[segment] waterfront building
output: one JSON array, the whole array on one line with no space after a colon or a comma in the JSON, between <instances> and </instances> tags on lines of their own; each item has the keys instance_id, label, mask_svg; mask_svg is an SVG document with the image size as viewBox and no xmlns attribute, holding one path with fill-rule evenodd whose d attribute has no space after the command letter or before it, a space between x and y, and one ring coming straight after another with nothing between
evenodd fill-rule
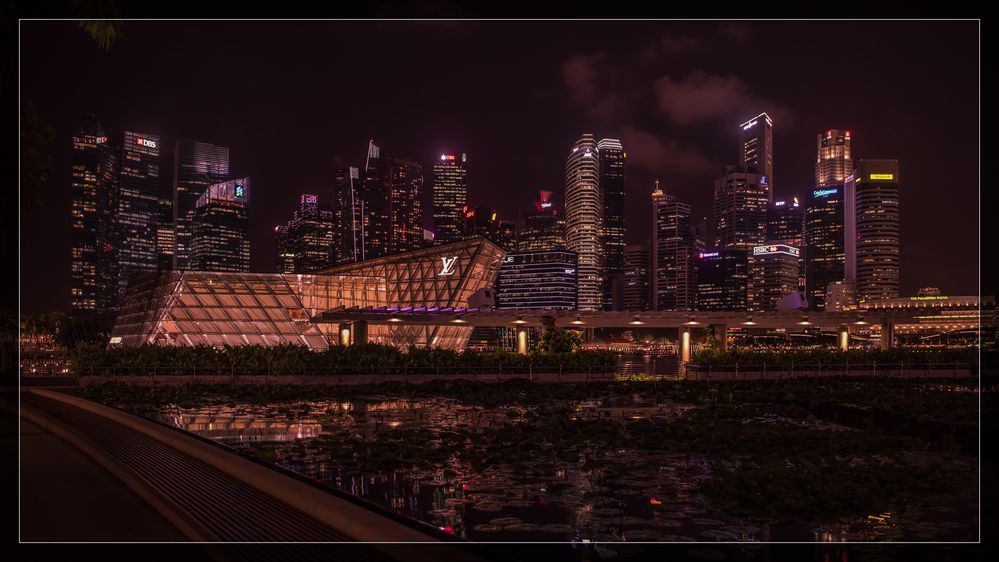
<instances>
[{"instance_id":1,"label":"waterfront building","mask_svg":"<svg viewBox=\"0 0 999 562\"><path fill-rule=\"evenodd\" d=\"M534 309L575 309L577 294L577 257L575 253L566 251L548 251L544 252L513 252L507 254L500 269L496 286L497 308Z\"/></svg>"}]
</instances>

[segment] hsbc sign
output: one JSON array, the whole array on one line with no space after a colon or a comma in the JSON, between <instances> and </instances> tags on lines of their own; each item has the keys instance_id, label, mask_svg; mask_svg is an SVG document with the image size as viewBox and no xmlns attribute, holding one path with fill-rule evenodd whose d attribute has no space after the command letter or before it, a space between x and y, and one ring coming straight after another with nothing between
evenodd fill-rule
<instances>
[{"instance_id":1,"label":"hsbc sign","mask_svg":"<svg viewBox=\"0 0 999 562\"><path fill-rule=\"evenodd\" d=\"M441 257L441 268L439 272L438 271L438 276L452 276L455 272L455 268L457 261L457 255L452 257Z\"/></svg>"}]
</instances>

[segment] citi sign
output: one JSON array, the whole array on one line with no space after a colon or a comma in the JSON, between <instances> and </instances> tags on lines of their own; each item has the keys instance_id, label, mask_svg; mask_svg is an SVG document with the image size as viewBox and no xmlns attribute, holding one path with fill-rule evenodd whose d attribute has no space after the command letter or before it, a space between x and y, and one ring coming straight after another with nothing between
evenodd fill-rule
<instances>
[{"instance_id":1,"label":"citi sign","mask_svg":"<svg viewBox=\"0 0 999 562\"><path fill-rule=\"evenodd\" d=\"M455 267L457 262L458 256L454 256L452 257L441 257L441 268L439 272L438 271L438 276L452 276L455 272Z\"/></svg>"},{"instance_id":2,"label":"citi sign","mask_svg":"<svg viewBox=\"0 0 999 562\"><path fill-rule=\"evenodd\" d=\"M157 148L157 142L152 140L136 137L136 145L144 146L151 148Z\"/></svg>"}]
</instances>

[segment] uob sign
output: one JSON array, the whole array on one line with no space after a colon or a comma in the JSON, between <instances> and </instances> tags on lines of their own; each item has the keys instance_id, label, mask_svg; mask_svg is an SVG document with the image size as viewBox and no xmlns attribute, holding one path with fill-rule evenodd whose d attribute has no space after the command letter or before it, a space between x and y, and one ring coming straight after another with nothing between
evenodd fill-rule
<instances>
[{"instance_id":1,"label":"uob sign","mask_svg":"<svg viewBox=\"0 0 999 562\"><path fill-rule=\"evenodd\" d=\"M439 270L438 276L450 276L454 274L457 261L457 256L452 257L442 257L440 258L442 262L440 272Z\"/></svg>"}]
</instances>

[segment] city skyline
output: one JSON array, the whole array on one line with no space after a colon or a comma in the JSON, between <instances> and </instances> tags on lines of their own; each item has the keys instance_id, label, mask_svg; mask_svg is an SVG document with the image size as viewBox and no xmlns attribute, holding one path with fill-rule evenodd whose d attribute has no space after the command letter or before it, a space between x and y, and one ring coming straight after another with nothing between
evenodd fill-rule
<instances>
[{"instance_id":1,"label":"city skyline","mask_svg":"<svg viewBox=\"0 0 999 562\"><path fill-rule=\"evenodd\" d=\"M76 114L92 110L110 135L126 130L146 131L162 139L161 190L172 186L173 143L184 137L231 148L232 177L253 176L255 188L252 222L252 271L273 271L274 226L288 220L302 193L318 193L321 201L330 201L335 167L360 162L367 138L395 154L408 155L424 167L424 209L428 209L432 188L429 170L435 156L458 148L469 154L469 205L495 207L502 218L514 219L532 203L539 188L555 192L556 206L564 208L564 158L574 139L589 131L597 138L620 138L629 156L625 189L626 243L649 239L649 196L654 178L661 178L664 190L691 204L694 223L711 215L711 186L725 164L736 164L737 125L765 110L774 120L775 175L782 177L774 199L806 198L815 180L815 136L833 128L852 131L853 158L897 158L906 169L902 215L902 294L913 294L921 286L940 286L946 294L976 293L975 222L961 220L961 193L975 198L974 166L963 166L956 156L962 145L974 155L974 104L936 105L941 143L925 145L906 139L920 124L903 120L897 107L879 117L870 107L885 108L884 94L867 92L866 103L850 103L848 93L824 101L816 91L811 99L769 96L758 74L780 74L777 69L749 71L714 61L768 30L783 30L770 41L782 44L803 31L773 23L656 22L628 27L637 30L615 54L555 47L541 51L538 66L556 71L556 77L519 94L508 89L482 96L479 103L507 103L511 110L537 99L566 106L540 123L525 119L499 127L497 135L476 136L471 105L405 103L381 116L375 105L355 107L356 117L341 111L319 117L328 130L318 137L294 114L246 136L246 128L192 107L200 105L220 111L230 120L253 111L248 102L237 100L225 108L210 90L173 103L139 103L124 96L112 97L116 79L92 63L71 103L54 106L41 78L24 64L24 94L57 133L50 147L55 167L40 199L70 211L67 171L70 119ZM105 54L85 42L89 39L71 26L50 22L36 32L25 22L24 61L45 57L33 37L80 47L65 59L107 60L109 65L136 56L130 49L139 39L124 40ZM629 105L619 85L605 75L618 59L623 73L653 72L651 101L676 100L686 113L660 105L651 108L652 124L643 130L621 105ZM69 270L69 226L32 224L36 209L22 215L22 236L33 236L54 248L47 260L24 254L22 265L26 274ZM462 26L382 22L363 26L382 37L429 36L427 50L442 49L469 36ZM40 293L68 296L69 279L49 274L37 296L25 291L24 310L45 310L61 307ZM491 85L482 75L503 70L509 63L494 58L468 69L459 89L466 93ZM154 39L170 35L169 24L127 22L160 58L166 56ZM912 64L921 55L900 30L920 24L891 22L885 28L908 46L882 47ZM703 71L665 63L678 48L705 54ZM945 244L938 235L917 228L935 212L953 229ZM911 114L942 94L931 85L917 101L899 100ZM510 127L525 133L516 139L521 158L494 148L495 141L511 142ZM163 100L173 87L150 75L149 98ZM727 96L713 108L689 96L717 89ZM938 64L932 68L951 74L973 95L976 83ZM425 100L439 89L423 87L410 92L413 100ZM941 202L932 196L937 185L946 183L950 196ZM915 78L911 72L890 76L896 85ZM810 80L787 71L786 80L799 80L804 91ZM402 115L411 121L395 128L385 123ZM309 74L274 70L281 75L309 80ZM467 22L487 36L493 32L487 24ZM221 38L240 27L219 25ZM377 46L370 57L385 57L386 46ZM856 72L874 72L877 65L859 65ZM216 37L210 43L233 55ZM190 37L197 47L210 39ZM639 54L651 59L643 71ZM813 21L800 27L831 25ZM943 62L939 55L922 64ZM553 27L563 29L571 25L562 21ZM968 248L966 255L948 248ZM67 61L40 60L63 66ZM433 224L425 211L424 226Z\"/></svg>"}]
</instances>

